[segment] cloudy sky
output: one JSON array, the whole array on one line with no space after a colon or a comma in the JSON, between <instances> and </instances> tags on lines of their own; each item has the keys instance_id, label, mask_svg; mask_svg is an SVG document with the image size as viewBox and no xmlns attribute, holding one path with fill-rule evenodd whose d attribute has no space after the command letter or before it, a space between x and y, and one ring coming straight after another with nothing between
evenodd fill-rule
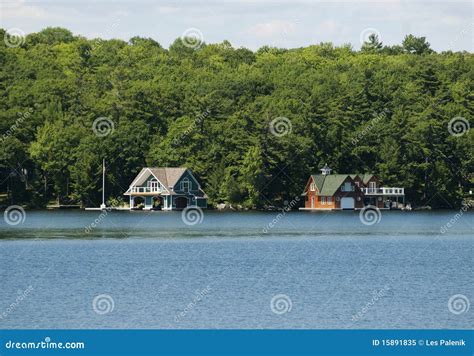
<instances>
[{"instance_id":1,"label":"cloudy sky","mask_svg":"<svg viewBox=\"0 0 474 356\"><path fill-rule=\"evenodd\" d=\"M185 32L202 35L205 42L212 43L228 40L236 47L242 46L252 49L267 45L290 48L330 41L336 44L351 43L357 50L362 39L372 32L378 33L384 44L400 44L405 34L411 33L418 36L426 36L434 50L465 50L473 52L474 44L474 1L440 0L321 1L315 0L205 0L201 1L181 0L174 1L156 0L121 1L105 0L31 0L0 0L0 26L6 30L18 29L26 33L35 32L49 26L60 26L87 37L115 38L128 39L136 35L153 38L166 47Z\"/></svg>"}]
</instances>

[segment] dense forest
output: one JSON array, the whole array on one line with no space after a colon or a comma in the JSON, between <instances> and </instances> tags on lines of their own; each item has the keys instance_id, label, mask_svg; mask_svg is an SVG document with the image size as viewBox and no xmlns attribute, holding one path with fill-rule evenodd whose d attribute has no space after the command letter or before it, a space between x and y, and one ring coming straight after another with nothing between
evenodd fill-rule
<instances>
[{"instance_id":1,"label":"dense forest","mask_svg":"<svg viewBox=\"0 0 474 356\"><path fill-rule=\"evenodd\" d=\"M337 173L376 173L385 185L405 187L408 201L417 206L448 207L459 205L473 183L473 133L468 129L474 113L474 55L467 52L434 52L425 38L408 35L399 46L386 46L373 35L357 52L349 45L337 47L328 42L295 49L263 47L256 51L233 47L228 41L211 45L180 37L167 50L153 39L134 37L128 41L87 39L62 28L48 28L40 32L29 34L18 43L0 28L0 60L0 189L5 203L41 207L54 200L97 207L101 199L102 158L107 160L107 195L116 204L142 166L187 166L196 173L212 203L227 202L253 208L279 206L301 194L308 176L326 163Z\"/></svg>"}]
</instances>

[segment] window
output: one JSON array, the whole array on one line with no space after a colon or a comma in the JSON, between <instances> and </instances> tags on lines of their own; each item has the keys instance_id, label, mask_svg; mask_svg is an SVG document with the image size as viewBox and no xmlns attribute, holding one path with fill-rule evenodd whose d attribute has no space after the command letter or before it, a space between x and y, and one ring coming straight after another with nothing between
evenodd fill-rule
<instances>
[{"instance_id":1,"label":"window","mask_svg":"<svg viewBox=\"0 0 474 356\"><path fill-rule=\"evenodd\" d=\"M371 190L375 190L376 186L376 182L369 182L369 187Z\"/></svg>"},{"instance_id":2,"label":"window","mask_svg":"<svg viewBox=\"0 0 474 356\"><path fill-rule=\"evenodd\" d=\"M327 203L330 204L332 203L332 197L327 197Z\"/></svg>"},{"instance_id":3,"label":"window","mask_svg":"<svg viewBox=\"0 0 474 356\"><path fill-rule=\"evenodd\" d=\"M346 182L345 184L344 182L343 190L341 187L341 191L344 191L349 192L354 190L354 188L350 182Z\"/></svg>"},{"instance_id":4,"label":"window","mask_svg":"<svg viewBox=\"0 0 474 356\"><path fill-rule=\"evenodd\" d=\"M315 184L313 181L310 185L310 189L311 191L315 191L316 190L315 187L316 189Z\"/></svg>"},{"instance_id":5,"label":"window","mask_svg":"<svg viewBox=\"0 0 474 356\"><path fill-rule=\"evenodd\" d=\"M149 181L148 180L147 185L150 189L150 191L154 192L155 191L159 191L160 187L160 183L155 179L153 179Z\"/></svg>"},{"instance_id":6,"label":"window","mask_svg":"<svg viewBox=\"0 0 474 356\"><path fill-rule=\"evenodd\" d=\"M182 181L181 182L181 190L185 192L189 192L190 188L190 183L188 179L186 178Z\"/></svg>"},{"instance_id":7,"label":"window","mask_svg":"<svg viewBox=\"0 0 474 356\"><path fill-rule=\"evenodd\" d=\"M326 197L321 197L321 204L324 205L326 204Z\"/></svg>"},{"instance_id":8,"label":"window","mask_svg":"<svg viewBox=\"0 0 474 356\"><path fill-rule=\"evenodd\" d=\"M357 187L360 187L360 182L358 181L356 181L355 184Z\"/></svg>"}]
</instances>

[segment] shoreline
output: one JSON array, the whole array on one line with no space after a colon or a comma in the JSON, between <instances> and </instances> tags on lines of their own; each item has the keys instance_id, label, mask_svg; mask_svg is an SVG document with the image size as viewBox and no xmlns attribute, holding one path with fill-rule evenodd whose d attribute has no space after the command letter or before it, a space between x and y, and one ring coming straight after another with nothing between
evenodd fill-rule
<instances>
[{"instance_id":1,"label":"shoreline","mask_svg":"<svg viewBox=\"0 0 474 356\"><path fill-rule=\"evenodd\" d=\"M362 209L307 209L303 208L289 209L282 208L266 209L221 209L211 208L201 209L204 211L230 213L252 212L273 213L290 212L313 213L341 213L354 212L359 213ZM58 207L52 208L29 208L25 206L18 205L26 211L38 211L51 212L55 211L88 212L112 211L117 212L127 212L138 213L142 212L149 213L163 213L176 212L181 213L183 210L174 209L176 210L130 210L129 208L119 207L108 207L104 209L91 207L85 208ZM417 212L431 212L458 211L464 208L465 211L474 211L474 207L471 205L465 205L455 208L436 208L424 207L412 208L411 210L405 209L386 208L378 210L385 212L406 212L410 213ZM1 206L0 211L5 211L9 206Z\"/></svg>"}]
</instances>

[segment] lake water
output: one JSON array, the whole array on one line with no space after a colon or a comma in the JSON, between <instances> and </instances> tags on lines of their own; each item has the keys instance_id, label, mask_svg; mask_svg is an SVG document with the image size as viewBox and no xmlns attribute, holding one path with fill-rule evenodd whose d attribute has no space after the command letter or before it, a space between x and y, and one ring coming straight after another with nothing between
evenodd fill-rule
<instances>
[{"instance_id":1,"label":"lake water","mask_svg":"<svg viewBox=\"0 0 474 356\"><path fill-rule=\"evenodd\" d=\"M202 224L185 225L180 212L110 212L105 216L98 212L70 211L27 211L24 223L12 226L0 219L0 328L472 328L474 324L474 306L468 307L474 300L474 212L466 212L456 218L457 211L429 212L382 212L380 223L369 225L362 224L358 212L291 212L279 217L277 212L223 212L205 211ZM445 226L452 218L454 222L449 228Z\"/></svg>"}]
</instances>

